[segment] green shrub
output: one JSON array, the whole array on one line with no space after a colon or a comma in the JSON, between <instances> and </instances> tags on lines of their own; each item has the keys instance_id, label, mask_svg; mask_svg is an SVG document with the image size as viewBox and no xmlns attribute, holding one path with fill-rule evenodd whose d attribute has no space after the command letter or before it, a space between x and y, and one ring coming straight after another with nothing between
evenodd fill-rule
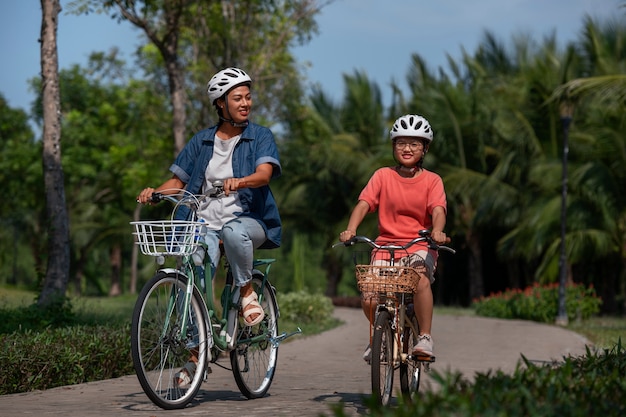
<instances>
[{"instance_id":1,"label":"green shrub","mask_svg":"<svg viewBox=\"0 0 626 417\"><path fill-rule=\"evenodd\" d=\"M46 389L61 386L113 378L134 373L130 351L130 325L127 320L122 325L118 319L111 320L109 314L100 315L85 311L76 314L70 300L64 300L44 309L34 304L26 307L0 308L0 395ZM312 334L332 327L338 323L332 316L334 308L330 299L322 295L300 292L279 295L281 318L280 327L289 331L301 326L305 333Z\"/></svg>"},{"instance_id":2,"label":"green shrub","mask_svg":"<svg viewBox=\"0 0 626 417\"><path fill-rule=\"evenodd\" d=\"M524 358L511 375L499 371L495 372L477 373L472 383L457 372L440 373L433 370L432 377L441 387L436 391L419 392L413 402L400 400L398 407L381 408L368 402L371 416L388 416L471 417L475 416L488 417L504 416L511 417L553 417L557 416L580 417L598 416L607 417L626 415L626 404L624 397L626 390L626 351L619 341L616 346L599 353L588 350L584 357L564 357L562 363L536 365ZM334 416L346 416L342 408L334 411Z\"/></svg>"},{"instance_id":3,"label":"green shrub","mask_svg":"<svg viewBox=\"0 0 626 417\"><path fill-rule=\"evenodd\" d=\"M42 390L60 386L112 378L133 373L132 361L130 355L130 324L123 328L112 328L105 326L79 326L60 328L49 328L43 331L35 332L30 330L0 335L0 395L35 390Z\"/></svg>"},{"instance_id":4,"label":"green shrub","mask_svg":"<svg viewBox=\"0 0 626 417\"><path fill-rule=\"evenodd\" d=\"M333 315L334 307L331 299L321 294L311 294L303 291L278 294L278 301L280 308L281 318L292 322L298 325L314 324L323 325L333 321Z\"/></svg>"},{"instance_id":5,"label":"green shrub","mask_svg":"<svg viewBox=\"0 0 626 417\"><path fill-rule=\"evenodd\" d=\"M558 313L558 284L542 285L536 284L525 289L511 289L474 300L472 305L477 315L509 319L521 319L549 323L554 323ZM566 309L569 320L586 319L599 312L601 300L596 294L594 288L576 284L566 286Z\"/></svg>"}]
</instances>

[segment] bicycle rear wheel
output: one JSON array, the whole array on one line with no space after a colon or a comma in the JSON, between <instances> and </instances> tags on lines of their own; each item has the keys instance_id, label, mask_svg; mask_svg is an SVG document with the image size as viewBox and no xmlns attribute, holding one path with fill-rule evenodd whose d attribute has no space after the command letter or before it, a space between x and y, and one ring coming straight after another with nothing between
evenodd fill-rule
<instances>
[{"instance_id":1,"label":"bicycle rear wheel","mask_svg":"<svg viewBox=\"0 0 626 417\"><path fill-rule=\"evenodd\" d=\"M264 310L265 316L262 322L255 326L246 326L242 317L239 318L237 340L236 347L230 353L232 369L237 385L243 395L250 399L259 398L265 395L269 389L273 379L277 363L278 343L273 343L278 333L278 311L276 297L273 289L267 280L263 286L263 277L257 275L252 278L252 285L259 297L259 302Z\"/></svg>"},{"instance_id":2,"label":"bicycle rear wheel","mask_svg":"<svg viewBox=\"0 0 626 417\"><path fill-rule=\"evenodd\" d=\"M201 295L195 287L188 307L183 306L188 278L175 272L159 271L143 288L137 299L133 313L131 336L131 350L134 367L141 386L146 394L155 405L167 410L184 408L196 395L204 378L207 362L207 342L206 311ZM191 380L188 384L180 384L177 375L193 357L197 358L195 369L187 372ZM182 319L185 309L188 316L187 331L182 335Z\"/></svg>"},{"instance_id":3,"label":"bicycle rear wheel","mask_svg":"<svg viewBox=\"0 0 626 417\"><path fill-rule=\"evenodd\" d=\"M407 324L404 328L402 336L402 352L407 359L401 363L399 372L400 378L401 391L409 400L412 394L419 390L420 380L423 370L423 362L408 358L412 352L413 347L418 343L419 325L414 314L406 317L413 325L417 332L417 334L413 332L412 328Z\"/></svg>"},{"instance_id":4,"label":"bicycle rear wheel","mask_svg":"<svg viewBox=\"0 0 626 417\"><path fill-rule=\"evenodd\" d=\"M371 369L372 394L379 404L388 405L392 397L393 391L394 369L394 357L393 353L394 347L394 341L391 323L392 316L388 311L383 310L378 313L375 321L372 344Z\"/></svg>"}]
</instances>

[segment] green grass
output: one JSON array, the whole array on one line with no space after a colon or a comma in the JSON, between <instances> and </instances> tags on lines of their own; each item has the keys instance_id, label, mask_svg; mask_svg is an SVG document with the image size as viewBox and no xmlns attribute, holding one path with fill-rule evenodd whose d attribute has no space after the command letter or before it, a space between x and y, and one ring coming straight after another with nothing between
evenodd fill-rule
<instances>
[{"instance_id":1,"label":"green grass","mask_svg":"<svg viewBox=\"0 0 626 417\"><path fill-rule=\"evenodd\" d=\"M623 346L626 342L626 317L593 317L589 319L581 322L574 322L569 324L567 328L580 334L588 338L598 349L608 349L614 346L620 339Z\"/></svg>"},{"instance_id":2,"label":"green grass","mask_svg":"<svg viewBox=\"0 0 626 417\"><path fill-rule=\"evenodd\" d=\"M129 294L115 297L70 297L73 311L81 324L89 324L93 325L118 323L121 325L130 323L132 319L132 314L137 295ZM309 336L323 332L339 325L339 321L334 319L318 323L314 322L300 323L296 319L292 320L282 315L279 325L279 331L290 333L300 328L303 334ZM23 307L27 307L36 301L36 292L6 287L0 287L0 309L9 309ZM293 340L288 338L286 342Z\"/></svg>"},{"instance_id":3,"label":"green grass","mask_svg":"<svg viewBox=\"0 0 626 417\"><path fill-rule=\"evenodd\" d=\"M7 287L0 287L0 308L8 308L25 307L31 304L35 301L37 293L31 291Z\"/></svg>"}]
</instances>

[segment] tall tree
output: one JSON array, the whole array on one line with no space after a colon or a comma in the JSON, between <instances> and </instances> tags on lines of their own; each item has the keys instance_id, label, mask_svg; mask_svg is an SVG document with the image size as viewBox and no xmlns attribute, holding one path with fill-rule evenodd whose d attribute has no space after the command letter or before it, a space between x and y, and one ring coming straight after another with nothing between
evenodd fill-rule
<instances>
[{"instance_id":1,"label":"tall tree","mask_svg":"<svg viewBox=\"0 0 626 417\"><path fill-rule=\"evenodd\" d=\"M0 181L3 185L3 193L11 198L11 204L0 204L0 283L19 285L33 287L44 273L46 267L41 264L41 253L45 250L41 237L43 232L39 229L39 221L45 206L40 197L43 193L42 161L42 142L36 138L28 123L28 116L24 110L11 108L0 93L0 165Z\"/></svg>"},{"instance_id":2,"label":"tall tree","mask_svg":"<svg viewBox=\"0 0 626 417\"><path fill-rule=\"evenodd\" d=\"M158 52L149 68L149 76L160 82L165 68L172 110L172 125L175 154L181 151L187 140L186 130L190 127L194 130L204 127L214 114L212 107L206 103L206 79L222 68L230 66L242 66L254 79L257 118L265 117L266 121L272 119L301 96L300 78L294 59L288 48L295 43L308 41L316 28L314 17L327 2L312 0L283 1L263 0L80 0L73 4L73 13L86 13L92 10L103 10L119 21L125 20L140 28ZM143 50L144 57L152 56L148 50ZM194 110L191 116L186 112L190 109Z\"/></svg>"},{"instance_id":3,"label":"tall tree","mask_svg":"<svg viewBox=\"0 0 626 417\"><path fill-rule=\"evenodd\" d=\"M38 302L41 305L47 305L64 296L69 278L70 253L69 246L69 223L65 199L64 178L61 160L61 112L59 86L57 38L58 18L61 8L59 0L41 0L42 10L41 41L41 59L43 118L43 166L48 223L48 259L45 280Z\"/></svg>"},{"instance_id":4,"label":"tall tree","mask_svg":"<svg viewBox=\"0 0 626 417\"><path fill-rule=\"evenodd\" d=\"M351 210L357 200L358 194L376 168L380 167L380 152L389 151L389 144L383 140L384 125L380 90L377 85L369 80L364 73L344 76L345 88L344 99L338 106L332 103L322 91L316 89L310 97L311 106L298 113L305 114L305 118L295 118L290 121L289 128L293 139L283 145L283 157L284 171L290 173L279 180L279 188L277 193L280 197L281 214L292 231L317 236L324 251L322 260L327 279L326 295L335 296L342 277L343 267L341 258L346 254L330 247L338 240L339 231L344 228ZM375 226L369 229L366 222L359 232L366 234L375 233Z\"/></svg>"}]
</instances>

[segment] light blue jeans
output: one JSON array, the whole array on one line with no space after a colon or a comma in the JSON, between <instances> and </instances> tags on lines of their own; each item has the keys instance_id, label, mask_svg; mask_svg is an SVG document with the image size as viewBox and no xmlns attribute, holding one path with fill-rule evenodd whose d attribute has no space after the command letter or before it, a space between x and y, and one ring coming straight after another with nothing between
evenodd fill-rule
<instances>
[{"instance_id":1,"label":"light blue jeans","mask_svg":"<svg viewBox=\"0 0 626 417\"><path fill-rule=\"evenodd\" d=\"M228 259L234 279L234 285L241 287L248 283L252 277L252 273L254 257L254 250L266 241L267 237L264 229L258 221L249 217L240 217L230 221L223 226L221 230L208 230L205 239L207 246L207 254L210 258L211 262L211 278L215 275L217 264L221 256L219 244L220 240L223 242L226 258Z\"/></svg>"}]
</instances>

